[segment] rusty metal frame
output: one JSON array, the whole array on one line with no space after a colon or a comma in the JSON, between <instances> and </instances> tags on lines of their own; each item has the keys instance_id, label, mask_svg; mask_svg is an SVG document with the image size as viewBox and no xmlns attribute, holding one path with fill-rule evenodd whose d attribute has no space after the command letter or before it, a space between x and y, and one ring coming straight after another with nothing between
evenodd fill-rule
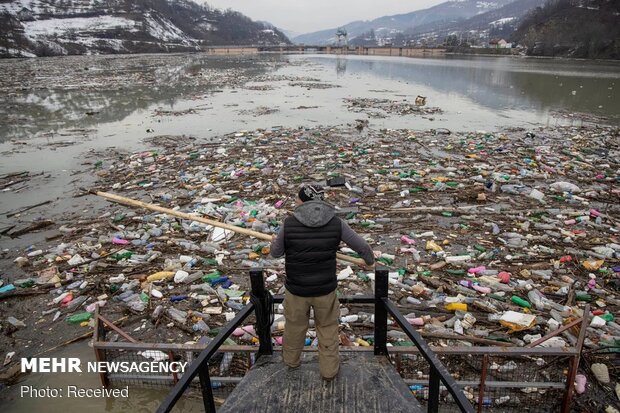
<instances>
[{"instance_id":1,"label":"rusty metal frame","mask_svg":"<svg viewBox=\"0 0 620 413\"><path fill-rule=\"evenodd\" d=\"M557 329L535 341L527 345L528 348L534 347L548 340L577 325L583 323L583 316Z\"/></svg>"},{"instance_id":2,"label":"rusty metal frame","mask_svg":"<svg viewBox=\"0 0 620 413\"><path fill-rule=\"evenodd\" d=\"M482 412L484 397L488 365L489 359L489 355L483 355L482 368L479 385L479 390L477 412L480 413Z\"/></svg>"},{"instance_id":3,"label":"rusty metal frame","mask_svg":"<svg viewBox=\"0 0 620 413\"><path fill-rule=\"evenodd\" d=\"M576 348L577 354L571 359L568 376L567 378L566 389L562 403L561 413L569 413L575 385L575 380L579 365L581 353L590 317L590 305L587 303L583 311L583 316Z\"/></svg>"},{"instance_id":4,"label":"rusty metal frame","mask_svg":"<svg viewBox=\"0 0 620 413\"><path fill-rule=\"evenodd\" d=\"M97 311L95 315L96 321L96 322L100 321L101 322L116 332L121 336L127 340L132 343L137 343L138 341L132 337L120 328L106 318L101 315ZM97 309L98 311L98 307L97 305Z\"/></svg>"},{"instance_id":5,"label":"rusty metal frame","mask_svg":"<svg viewBox=\"0 0 620 413\"><path fill-rule=\"evenodd\" d=\"M457 346L447 348L441 347L429 346L435 353L445 355L484 355L509 357L514 356L574 356L578 354L575 348L537 348L515 347L479 347ZM134 350L138 351L147 350L200 352L205 349L207 345L191 344L159 343L148 343L144 342L134 343L112 342L100 342L93 342L95 349L110 350ZM222 345L219 352L257 352L258 347L250 345ZM389 354L420 354L416 346L393 346L389 348ZM373 347L349 346L340 346L340 352L373 352ZM319 352L318 348L307 346L302 350L306 352ZM282 346L273 346L274 352L282 352Z\"/></svg>"},{"instance_id":6,"label":"rusty metal frame","mask_svg":"<svg viewBox=\"0 0 620 413\"><path fill-rule=\"evenodd\" d=\"M93 334L93 343L105 340L105 336L106 334L104 326L100 321L99 308L98 304L95 309L95 324ZM94 346L95 356L97 362L106 362L106 353L104 349L100 349ZM99 374L102 385L107 388L111 384L105 372L100 372Z\"/></svg>"}]
</instances>

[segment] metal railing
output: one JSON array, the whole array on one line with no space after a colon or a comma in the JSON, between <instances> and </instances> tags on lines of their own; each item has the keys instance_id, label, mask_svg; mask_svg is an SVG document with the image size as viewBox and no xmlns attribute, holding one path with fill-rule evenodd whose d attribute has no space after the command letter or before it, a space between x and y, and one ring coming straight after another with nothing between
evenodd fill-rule
<instances>
[{"instance_id":1,"label":"metal railing","mask_svg":"<svg viewBox=\"0 0 620 413\"><path fill-rule=\"evenodd\" d=\"M262 269L251 269L250 274L252 293L250 302L220 332L207 346L178 381L157 410L158 413L169 413L197 376L199 377L205 412L215 413L216 409L208 367L208 362L224 342L232 333L251 313L255 312L259 346L257 357L274 354L269 323L273 314L272 303L282 302L282 297L274 297L265 289ZM453 398L461 412L474 412L473 406L465 396L463 391L422 337L411 326L396 307L388 298L388 269L378 268L375 272L375 296L339 297L340 303L367 304L375 304L374 355L387 356L387 318L389 313L401 327L417 348L422 356L430 364L428 412L438 412L441 382Z\"/></svg>"},{"instance_id":2,"label":"metal railing","mask_svg":"<svg viewBox=\"0 0 620 413\"><path fill-rule=\"evenodd\" d=\"M375 355L388 355L387 348L387 317L389 313L418 349L423 357L430 365L428 411L430 413L437 413L439 408L440 382L445 386L462 412L474 412L474 408L466 397L463 391L422 337L408 322L393 302L388 299L388 270L383 268L375 270L375 332L374 349Z\"/></svg>"}]
</instances>

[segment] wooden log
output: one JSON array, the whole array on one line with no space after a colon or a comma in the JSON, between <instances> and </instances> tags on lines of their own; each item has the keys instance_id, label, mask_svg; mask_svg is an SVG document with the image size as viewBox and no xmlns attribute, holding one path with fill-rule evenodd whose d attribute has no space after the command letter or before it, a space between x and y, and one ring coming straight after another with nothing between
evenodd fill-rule
<instances>
[{"instance_id":1,"label":"wooden log","mask_svg":"<svg viewBox=\"0 0 620 413\"><path fill-rule=\"evenodd\" d=\"M11 217L22 213L40 206L46 205L52 202L52 200L48 200L46 201L25 207L24 207L14 212L7 213L5 217Z\"/></svg>"},{"instance_id":2,"label":"wooden log","mask_svg":"<svg viewBox=\"0 0 620 413\"><path fill-rule=\"evenodd\" d=\"M53 223L55 222L48 220L42 220L44 221L39 221L32 224L27 227L17 230L8 234L11 238L14 238L28 233L34 231L42 229L55 224Z\"/></svg>"},{"instance_id":3,"label":"wooden log","mask_svg":"<svg viewBox=\"0 0 620 413\"><path fill-rule=\"evenodd\" d=\"M139 201L113 194L99 191L91 193L114 202L129 206L146 209L178 217L186 220L190 220L210 225L263 240L272 241L271 235L224 223L199 216L169 209L160 206ZM346 261L361 266L365 265L364 260L359 258L352 257L338 253L337 258L343 261Z\"/></svg>"}]
</instances>

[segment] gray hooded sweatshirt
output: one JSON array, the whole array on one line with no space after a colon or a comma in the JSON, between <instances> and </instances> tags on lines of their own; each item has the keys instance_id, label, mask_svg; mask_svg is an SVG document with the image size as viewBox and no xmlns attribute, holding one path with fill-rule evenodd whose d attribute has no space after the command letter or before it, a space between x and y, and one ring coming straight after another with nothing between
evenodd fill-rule
<instances>
[{"instance_id":1,"label":"gray hooded sweatshirt","mask_svg":"<svg viewBox=\"0 0 620 413\"><path fill-rule=\"evenodd\" d=\"M323 201L312 200L303 203L294 210L293 214L299 222L308 227L321 227L327 224L333 218L335 214L333 206ZM354 231L350 227L344 220L338 218L341 223L341 240L362 257L368 266L374 264L374 255L372 249L366 241ZM270 251L270 255L275 258L282 257L286 253L285 249L283 224L277 236L271 244Z\"/></svg>"}]
</instances>

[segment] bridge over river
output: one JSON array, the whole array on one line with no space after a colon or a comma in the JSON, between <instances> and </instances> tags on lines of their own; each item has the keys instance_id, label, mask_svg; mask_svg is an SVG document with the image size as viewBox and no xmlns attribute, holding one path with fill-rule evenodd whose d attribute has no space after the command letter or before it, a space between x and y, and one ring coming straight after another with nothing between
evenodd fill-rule
<instances>
[{"instance_id":1,"label":"bridge over river","mask_svg":"<svg viewBox=\"0 0 620 413\"><path fill-rule=\"evenodd\" d=\"M286 45L282 46L204 46L203 51L212 54L248 54L264 52L311 54L317 54L360 55L395 56L414 57L421 57L440 56L446 54L446 49L439 48L399 47L392 47L388 46L380 47L366 47L362 46L354 47L295 45Z\"/></svg>"}]
</instances>

